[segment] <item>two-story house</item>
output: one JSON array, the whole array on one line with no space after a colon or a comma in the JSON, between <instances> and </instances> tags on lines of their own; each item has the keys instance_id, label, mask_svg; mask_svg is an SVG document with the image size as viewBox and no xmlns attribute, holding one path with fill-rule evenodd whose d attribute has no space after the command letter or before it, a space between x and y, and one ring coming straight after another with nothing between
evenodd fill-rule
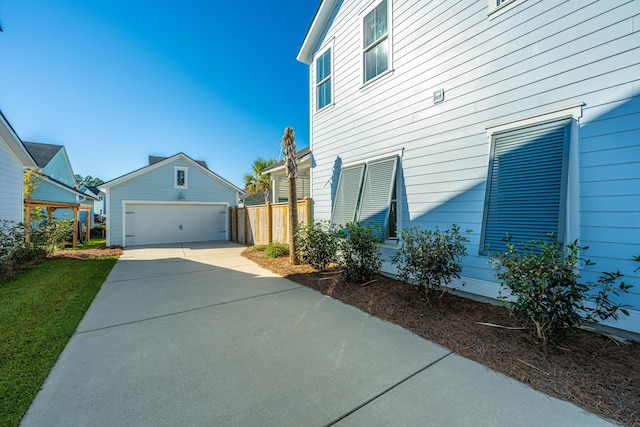
<instances>
[{"instance_id":1,"label":"two-story house","mask_svg":"<svg viewBox=\"0 0 640 427\"><path fill-rule=\"evenodd\" d=\"M591 247L583 254L597 264L582 271L583 280L595 281L601 271L624 271L625 281L635 286L624 302L632 306L631 315L620 320L615 327L640 334L640 280L630 257L640 254L640 1L628 0L550 2L541 0L464 0L445 2L413 0L322 0L296 58L310 67L311 121L311 188L315 219L331 219L338 223L361 221L379 224L384 232L384 271L393 275L395 269L387 260L397 247L398 234L406 227L432 228L455 223L472 232L463 271L464 292L478 296L496 298L499 288L487 253L504 250L503 236L508 232L516 243L548 238L547 233Z\"/></svg>"},{"instance_id":2,"label":"two-story house","mask_svg":"<svg viewBox=\"0 0 640 427\"><path fill-rule=\"evenodd\" d=\"M35 167L35 162L14 130L4 116L0 111L0 221L9 221L15 223L21 222L23 218L23 168L28 167Z\"/></svg>"},{"instance_id":3,"label":"two-story house","mask_svg":"<svg viewBox=\"0 0 640 427\"><path fill-rule=\"evenodd\" d=\"M81 224L91 224L94 202L100 200L95 195L83 192L76 188L77 184L73 170L64 146L60 145L29 142L23 142L27 149L35 161L39 172L36 187L30 199L45 202L56 202L70 204L79 204L83 207L78 213L78 219ZM56 207L53 216L58 219L73 219L74 215L72 209Z\"/></svg>"}]
</instances>

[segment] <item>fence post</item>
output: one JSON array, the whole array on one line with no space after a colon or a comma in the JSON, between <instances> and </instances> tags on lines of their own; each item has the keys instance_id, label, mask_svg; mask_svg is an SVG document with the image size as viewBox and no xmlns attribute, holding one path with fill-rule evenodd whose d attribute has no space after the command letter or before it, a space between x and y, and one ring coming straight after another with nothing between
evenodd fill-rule
<instances>
[{"instance_id":1,"label":"fence post","mask_svg":"<svg viewBox=\"0 0 640 427\"><path fill-rule=\"evenodd\" d=\"M243 217L244 219L244 244L247 244L248 246L248 234L247 236L248 228L248 223L247 225L248 219L248 211L246 205L243 209L244 213Z\"/></svg>"},{"instance_id":2,"label":"fence post","mask_svg":"<svg viewBox=\"0 0 640 427\"><path fill-rule=\"evenodd\" d=\"M305 214L306 221L306 225L311 225L312 221L311 206L312 208L311 199L309 198L305 198L304 203L305 201L305 207L306 211Z\"/></svg>"},{"instance_id":3,"label":"fence post","mask_svg":"<svg viewBox=\"0 0 640 427\"><path fill-rule=\"evenodd\" d=\"M266 205L267 213L267 243L271 243L273 240L273 222L272 207L271 203L267 203Z\"/></svg>"}]
</instances>

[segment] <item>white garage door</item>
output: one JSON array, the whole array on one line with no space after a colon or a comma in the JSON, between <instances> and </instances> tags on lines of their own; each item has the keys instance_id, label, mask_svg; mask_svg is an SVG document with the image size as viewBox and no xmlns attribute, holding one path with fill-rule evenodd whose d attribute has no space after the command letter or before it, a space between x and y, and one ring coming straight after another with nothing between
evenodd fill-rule
<instances>
[{"instance_id":1,"label":"white garage door","mask_svg":"<svg viewBox=\"0 0 640 427\"><path fill-rule=\"evenodd\" d=\"M225 240L227 236L227 205L213 205L185 204L125 204L125 245L129 246L168 243L220 240Z\"/></svg>"}]
</instances>

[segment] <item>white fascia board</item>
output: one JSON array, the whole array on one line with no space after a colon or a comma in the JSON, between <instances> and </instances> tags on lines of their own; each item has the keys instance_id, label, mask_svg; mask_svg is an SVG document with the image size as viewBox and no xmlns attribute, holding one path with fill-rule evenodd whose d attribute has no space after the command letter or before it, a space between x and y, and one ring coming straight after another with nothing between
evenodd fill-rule
<instances>
[{"instance_id":1,"label":"white fascia board","mask_svg":"<svg viewBox=\"0 0 640 427\"><path fill-rule=\"evenodd\" d=\"M0 114L0 137L4 142L15 157L25 168L36 168L37 166L34 159L33 159L20 139L2 114Z\"/></svg>"},{"instance_id":2,"label":"white fascia board","mask_svg":"<svg viewBox=\"0 0 640 427\"><path fill-rule=\"evenodd\" d=\"M285 169L286 165L285 166L284 164L279 166L271 168L267 168L262 172L265 172L271 174L275 172L278 172ZM310 162L311 158L311 154L309 153L298 160L298 166L305 165Z\"/></svg>"},{"instance_id":3,"label":"white fascia board","mask_svg":"<svg viewBox=\"0 0 640 427\"><path fill-rule=\"evenodd\" d=\"M234 191L238 193L244 192L239 188L224 179L215 173L199 164L188 156L183 153L178 153L159 162L141 168L98 186L98 190L105 192L106 189L118 185L131 179L156 169L172 162L178 159L181 159L189 163L194 167L200 170Z\"/></svg>"},{"instance_id":4,"label":"white fascia board","mask_svg":"<svg viewBox=\"0 0 640 427\"><path fill-rule=\"evenodd\" d=\"M322 0L315 15L297 55L296 60L305 64L310 65L313 51L329 20L336 4L337 4L337 0Z\"/></svg>"}]
</instances>

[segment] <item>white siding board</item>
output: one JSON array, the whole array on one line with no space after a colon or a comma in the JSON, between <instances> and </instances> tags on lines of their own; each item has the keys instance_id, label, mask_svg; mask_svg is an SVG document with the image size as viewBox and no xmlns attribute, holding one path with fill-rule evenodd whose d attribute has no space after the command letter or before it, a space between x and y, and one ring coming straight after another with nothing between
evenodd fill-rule
<instances>
[{"instance_id":1,"label":"white siding board","mask_svg":"<svg viewBox=\"0 0 640 427\"><path fill-rule=\"evenodd\" d=\"M0 221L6 220L7 221L18 222L22 221L23 204L22 171L22 164L15 156L1 138L0 141Z\"/></svg>"}]
</instances>

